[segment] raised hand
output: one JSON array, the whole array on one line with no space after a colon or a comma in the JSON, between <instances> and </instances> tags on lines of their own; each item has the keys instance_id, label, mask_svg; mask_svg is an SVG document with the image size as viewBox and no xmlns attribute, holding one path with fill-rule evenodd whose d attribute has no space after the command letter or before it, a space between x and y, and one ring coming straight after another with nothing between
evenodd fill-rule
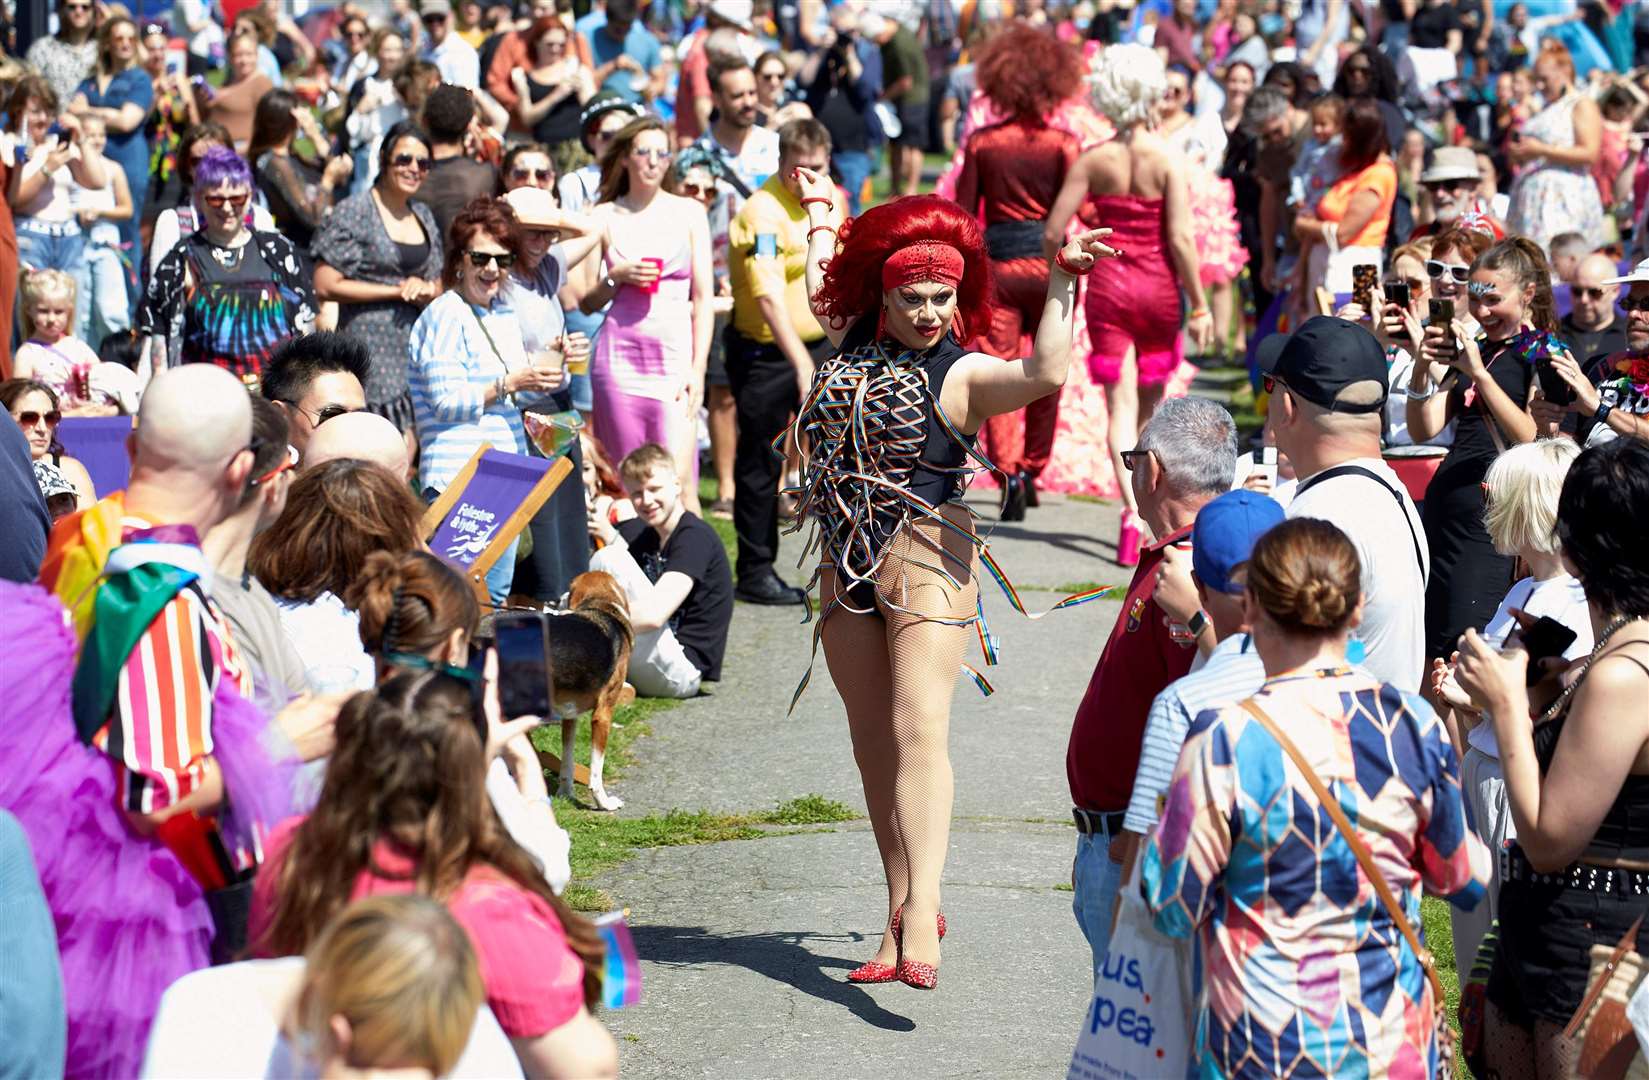
<instances>
[{"instance_id":1,"label":"raised hand","mask_svg":"<svg viewBox=\"0 0 1649 1080\"><path fill-rule=\"evenodd\" d=\"M1122 253L1102 242L1113 232L1108 227L1084 231L1071 239L1059 250L1055 261L1061 268L1073 273L1084 274L1092 270L1100 259L1118 257Z\"/></svg>"},{"instance_id":2,"label":"raised hand","mask_svg":"<svg viewBox=\"0 0 1649 1080\"><path fill-rule=\"evenodd\" d=\"M834 201L834 185L827 174L822 174L808 168L796 167L795 174L801 186L803 199L812 198L825 198Z\"/></svg>"}]
</instances>

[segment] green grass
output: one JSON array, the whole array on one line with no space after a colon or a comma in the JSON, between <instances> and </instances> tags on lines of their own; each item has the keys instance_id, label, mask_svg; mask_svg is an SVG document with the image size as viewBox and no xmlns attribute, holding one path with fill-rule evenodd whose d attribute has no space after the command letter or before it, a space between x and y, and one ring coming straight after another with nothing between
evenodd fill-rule
<instances>
[{"instance_id":1,"label":"green grass","mask_svg":"<svg viewBox=\"0 0 1649 1080\"><path fill-rule=\"evenodd\" d=\"M859 815L853 809L842 803L813 794L808 794L782 804L775 810L763 816L763 820L771 824L794 825L837 823L856 819Z\"/></svg>"},{"instance_id":2,"label":"green grass","mask_svg":"<svg viewBox=\"0 0 1649 1080\"><path fill-rule=\"evenodd\" d=\"M1443 900L1430 896L1422 898L1423 943L1432 951L1437 971L1445 989L1449 1021L1459 1035L1459 1027L1457 1012L1460 998L1459 975L1455 966L1450 917L1448 904ZM1456 1076L1470 1077L1462 1059L1457 1053Z\"/></svg>"},{"instance_id":3,"label":"green grass","mask_svg":"<svg viewBox=\"0 0 1649 1080\"><path fill-rule=\"evenodd\" d=\"M709 513L709 508L716 498L717 485L713 477L701 475L699 483L699 496L701 505L704 511L704 520L710 525L722 542L730 562L736 561L736 535L732 521L715 517Z\"/></svg>"}]
</instances>

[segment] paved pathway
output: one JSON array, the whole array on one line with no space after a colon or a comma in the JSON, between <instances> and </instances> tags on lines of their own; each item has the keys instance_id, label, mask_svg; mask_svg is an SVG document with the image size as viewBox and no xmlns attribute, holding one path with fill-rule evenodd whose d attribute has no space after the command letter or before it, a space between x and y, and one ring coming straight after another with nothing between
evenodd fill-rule
<instances>
[{"instance_id":1,"label":"paved pathway","mask_svg":"<svg viewBox=\"0 0 1649 1080\"><path fill-rule=\"evenodd\" d=\"M874 951L883 911L883 886L869 825L861 820L819 831L710 845L648 850L597 882L630 910L644 970L645 1001L606 1018L618 1036L626 1078L698 1077L897 1078L1062 1076L1087 1003L1087 948L1071 916L1068 880L1074 842L1063 761L1071 716L1119 606L1102 600L1031 623L1016 616L993 588L986 609L1005 645L1002 664L990 672L998 694L985 700L965 681L957 689L951 744L956 776L956 814L944 886L948 924L939 989L927 994L896 984L859 988L842 977ZM792 610L739 606L723 683L709 696L657 717L617 789L626 799L625 815L681 809L758 810L812 792L864 809L841 706L820 657L811 688L791 718L784 709L806 662L809 632ZM1115 506L1049 497L1025 524L997 528L992 549L1035 611L1051 605L1056 585L1125 579L1111 562L1117 519Z\"/></svg>"}]
</instances>

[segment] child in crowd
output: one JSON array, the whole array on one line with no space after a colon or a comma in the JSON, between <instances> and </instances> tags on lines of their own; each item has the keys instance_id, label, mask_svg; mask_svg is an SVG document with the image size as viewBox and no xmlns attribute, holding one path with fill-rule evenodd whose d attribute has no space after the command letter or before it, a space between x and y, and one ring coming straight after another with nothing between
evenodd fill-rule
<instances>
[{"instance_id":1,"label":"child in crowd","mask_svg":"<svg viewBox=\"0 0 1649 1080\"><path fill-rule=\"evenodd\" d=\"M1290 172L1288 193L1285 203L1287 214L1312 212L1325 193L1341 176L1340 158L1341 140L1346 108L1345 100L1329 92L1314 99L1309 108L1311 133ZM1309 266L1311 242L1301 241L1296 263L1279 265L1278 272L1285 278L1297 267ZM1297 290L1296 294L1302 304L1304 290Z\"/></svg>"},{"instance_id":2,"label":"child in crowd","mask_svg":"<svg viewBox=\"0 0 1649 1080\"><path fill-rule=\"evenodd\" d=\"M683 505L681 483L668 452L656 444L645 444L622 460L618 469L637 516L615 527L606 513L592 510L589 530L601 547L591 559L591 569L611 573L626 591L635 639L628 678L641 696L688 697L696 695L702 682L719 680L733 608L733 582L726 551L714 530Z\"/></svg>"},{"instance_id":3,"label":"child in crowd","mask_svg":"<svg viewBox=\"0 0 1649 1080\"><path fill-rule=\"evenodd\" d=\"M101 118L89 116L82 119L83 151L90 158L101 158L107 180L103 188L87 188L74 181L70 187L70 203L86 235L85 266L75 312L75 332L95 351L105 336L127 329L131 325L130 296L136 281L127 277L131 257L122 251L118 222L129 220L134 210L131 195L123 169L102 154L107 142L106 126Z\"/></svg>"},{"instance_id":4,"label":"child in crowd","mask_svg":"<svg viewBox=\"0 0 1649 1080\"><path fill-rule=\"evenodd\" d=\"M128 369L101 363L97 353L69 332L76 305L76 286L72 277L62 270L42 270L26 274L22 284L22 318L27 340L17 349L13 363L13 377L34 379L51 387L58 396L64 413L71 416L106 416L135 411L141 387L136 375Z\"/></svg>"}]
</instances>

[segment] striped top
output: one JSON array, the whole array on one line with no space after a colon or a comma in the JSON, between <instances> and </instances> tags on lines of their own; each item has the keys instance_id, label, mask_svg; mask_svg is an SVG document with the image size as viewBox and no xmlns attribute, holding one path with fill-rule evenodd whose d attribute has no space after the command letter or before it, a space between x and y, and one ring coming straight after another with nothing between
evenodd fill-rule
<instances>
[{"instance_id":1,"label":"striped top","mask_svg":"<svg viewBox=\"0 0 1649 1080\"><path fill-rule=\"evenodd\" d=\"M251 674L236 652L222 618L198 579L185 586L150 624L120 670L117 691L109 722L93 736L92 744L116 762L118 796L124 810L147 815L170 806L192 793L206 776L206 759L213 753L212 714L214 697L220 678L236 679L244 697L252 694ZM151 523L129 516L121 522L125 536L151 528Z\"/></svg>"},{"instance_id":2,"label":"striped top","mask_svg":"<svg viewBox=\"0 0 1649 1080\"><path fill-rule=\"evenodd\" d=\"M1192 720L1203 710L1239 703L1257 692L1266 679L1263 664L1248 634L1233 634L1219 643L1201 668L1169 684L1155 699L1148 714L1133 791L1125 816L1124 829L1144 836L1158 823L1158 799L1166 793Z\"/></svg>"},{"instance_id":3,"label":"striped top","mask_svg":"<svg viewBox=\"0 0 1649 1080\"><path fill-rule=\"evenodd\" d=\"M414 324L409 343L408 381L420 440L420 488L440 492L448 486L483 442L508 452L525 453L525 435L519 407L500 400L484 406L485 392L509 371L528 365L520 322L505 290L486 312L471 306L455 289L446 292L429 304Z\"/></svg>"}]
</instances>

